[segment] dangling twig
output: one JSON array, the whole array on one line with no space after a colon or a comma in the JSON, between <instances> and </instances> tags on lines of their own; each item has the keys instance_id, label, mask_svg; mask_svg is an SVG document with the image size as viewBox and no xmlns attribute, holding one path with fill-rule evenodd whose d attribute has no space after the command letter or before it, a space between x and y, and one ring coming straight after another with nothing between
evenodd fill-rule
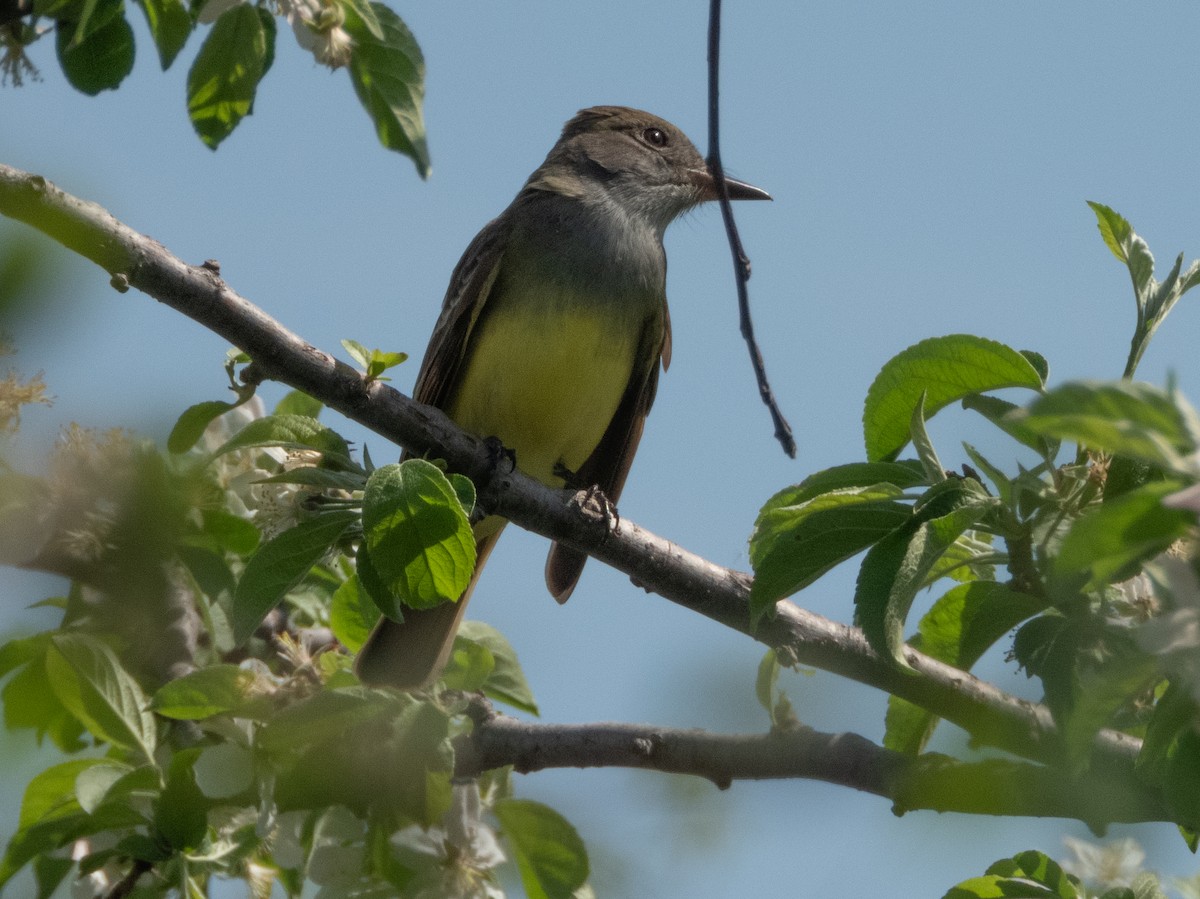
<instances>
[{"instance_id":1,"label":"dangling twig","mask_svg":"<svg viewBox=\"0 0 1200 899\"><path fill-rule=\"evenodd\" d=\"M719 56L721 0L710 0L710 11L708 53L708 97L709 105L708 164L716 182L720 206L733 257L737 286L740 329L747 344L761 397L768 409L775 427L775 435L788 456L794 458L796 454L796 444L790 426L779 409L768 381L763 360L755 338L750 312L747 283L751 272L750 260L745 253L735 224L720 156L719 141Z\"/></svg>"}]
</instances>

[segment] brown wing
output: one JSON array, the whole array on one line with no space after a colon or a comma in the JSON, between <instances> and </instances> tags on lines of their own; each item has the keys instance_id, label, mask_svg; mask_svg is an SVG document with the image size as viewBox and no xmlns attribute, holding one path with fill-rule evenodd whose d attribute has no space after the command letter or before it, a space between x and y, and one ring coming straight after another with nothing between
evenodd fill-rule
<instances>
[{"instance_id":1,"label":"brown wing","mask_svg":"<svg viewBox=\"0 0 1200 899\"><path fill-rule=\"evenodd\" d=\"M468 339L495 281L511 226L508 216L502 215L488 224L474 239L464 253L452 274L442 310L430 340L414 387L413 398L423 404L444 408L457 382Z\"/></svg>"},{"instance_id":2,"label":"brown wing","mask_svg":"<svg viewBox=\"0 0 1200 899\"><path fill-rule=\"evenodd\" d=\"M661 360L663 370L669 365L671 341L669 316L664 298L661 320L649 322L642 334L637 356L639 361L612 422L595 450L577 472L577 485L598 485L607 498L616 504L626 480L643 431L645 420L655 397ZM587 558L586 554L556 542L551 548L546 565L545 576L548 589L559 603L566 602L577 583Z\"/></svg>"}]
</instances>

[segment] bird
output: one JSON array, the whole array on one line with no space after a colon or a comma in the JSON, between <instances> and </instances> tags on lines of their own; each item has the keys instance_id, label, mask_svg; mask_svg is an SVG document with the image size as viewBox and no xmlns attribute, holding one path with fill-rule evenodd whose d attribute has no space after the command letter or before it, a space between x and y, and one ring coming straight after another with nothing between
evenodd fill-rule
<instances>
[{"instance_id":1,"label":"bird","mask_svg":"<svg viewBox=\"0 0 1200 899\"><path fill-rule=\"evenodd\" d=\"M468 433L500 440L523 472L553 488L598 488L611 504L618 502L657 390L660 369L666 371L671 357L671 328L666 296L666 258L662 237L672 221L695 206L719 197L715 175L682 130L652 113L623 106L597 106L581 110L566 123L556 143L507 208L474 237L455 268L414 387L414 400L439 408ZM458 601L424 609L405 609L403 622L382 618L357 654L356 670L363 683L413 690L432 684L445 666L465 607L506 521L492 514L473 524L478 559L468 586ZM550 548L544 578L554 599L564 603L578 583L587 555L557 542ZM770 200L766 190L726 177L726 192L732 200Z\"/></svg>"}]
</instances>

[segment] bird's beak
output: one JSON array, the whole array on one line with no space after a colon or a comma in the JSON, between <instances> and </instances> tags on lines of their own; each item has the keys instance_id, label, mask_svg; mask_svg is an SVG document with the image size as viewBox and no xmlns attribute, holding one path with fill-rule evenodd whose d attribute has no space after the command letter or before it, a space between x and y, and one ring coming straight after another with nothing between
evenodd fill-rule
<instances>
[{"instance_id":1,"label":"bird's beak","mask_svg":"<svg viewBox=\"0 0 1200 899\"><path fill-rule=\"evenodd\" d=\"M730 200L772 200L770 194L758 187L726 176L724 180ZM717 200L719 196L715 179L710 171L706 169L692 171L693 180L701 192L701 201L708 201Z\"/></svg>"}]
</instances>

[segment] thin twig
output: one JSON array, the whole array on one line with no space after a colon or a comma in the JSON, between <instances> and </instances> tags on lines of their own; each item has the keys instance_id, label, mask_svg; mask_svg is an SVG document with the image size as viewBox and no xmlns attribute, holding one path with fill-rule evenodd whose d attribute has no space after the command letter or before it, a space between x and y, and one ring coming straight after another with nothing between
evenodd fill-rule
<instances>
[{"instance_id":1,"label":"thin twig","mask_svg":"<svg viewBox=\"0 0 1200 899\"><path fill-rule=\"evenodd\" d=\"M775 430L775 435L787 455L793 459L796 455L796 443L790 426L779 408L767 378L764 362L756 340L749 307L748 282L751 272L750 261L744 250L734 219L720 154L719 95L719 59L721 0L710 0L710 14L708 40L708 166L713 174L717 189L720 207L732 254L737 287L740 329L748 348L761 399L768 408Z\"/></svg>"},{"instance_id":2,"label":"thin twig","mask_svg":"<svg viewBox=\"0 0 1200 899\"><path fill-rule=\"evenodd\" d=\"M131 894L142 875L152 870L152 863L139 859L135 859L126 875L114 884L111 889L106 895L104 899L123 899Z\"/></svg>"}]
</instances>

